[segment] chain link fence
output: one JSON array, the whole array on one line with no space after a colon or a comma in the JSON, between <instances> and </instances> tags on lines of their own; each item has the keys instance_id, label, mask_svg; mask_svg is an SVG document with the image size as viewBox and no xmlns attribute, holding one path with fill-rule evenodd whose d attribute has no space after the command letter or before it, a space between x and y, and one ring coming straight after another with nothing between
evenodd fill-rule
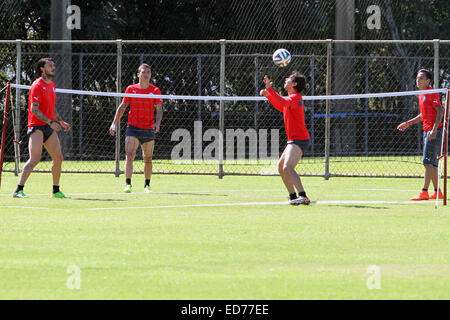
<instances>
[{"instance_id":1,"label":"chain link fence","mask_svg":"<svg viewBox=\"0 0 450 320\"><path fill-rule=\"evenodd\" d=\"M15 83L30 85L35 78L34 70L38 58L49 56L55 59L57 71L54 81L58 88L112 92L123 92L127 86L137 82L136 74L139 64L148 63L152 68L152 83L161 89L162 94L200 96L257 96L263 85L262 80L265 74L272 78L276 91L283 92L284 79L295 69L306 75L308 84L303 96L405 91L415 90L415 72L421 68L432 69L435 75L435 87L448 87L450 83L450 41L300 41L239 41L233 40L211 41L24 41L0 41L0 55L3 61L0 72L3 80L16 74ZM265 101L167 100L163 104L164 114L160 132L157 136L153 161L154 173L178 173L228 175L233 174L277 174L277 161L286 143L282 114ZM323 176L421 176L423 172L421 162L422 142L420 125L403 132L396 130L397 124L418 114L417 97L405 97L335 100L326 101L305 101L305 120L311 136L311 143L296 170L302 175ZM71 132L59 134L65 159L63 170L67 172L97 172L121 174L123 169L126 114L122 119L119 133L115 139L108 131L120 98L58 93L56 107L59 114L73 126ZM28 149L26 131L28 99L27 90L12 91L13 121L8 122L4 170L18 172L28 157ZM281 69L272 63L272 52L281 47L288 49L293 57L288 67ZM50 171L51 165L49 156L44 152L38 171ZM136 172L143 172L143 164L138 155L134 167ZM23 143L12 143L14 139Z\"/></svg>"}]
</instances>

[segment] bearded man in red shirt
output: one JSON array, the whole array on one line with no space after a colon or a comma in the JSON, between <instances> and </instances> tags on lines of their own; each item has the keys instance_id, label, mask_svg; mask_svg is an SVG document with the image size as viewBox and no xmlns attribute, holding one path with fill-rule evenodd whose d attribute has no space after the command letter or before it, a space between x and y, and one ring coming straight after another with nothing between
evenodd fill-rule
<instances>
[{"instance_id":1,"label":"bearded man in red shirt","mask_svg":"<svg viewBox=\"0 0 450 320\"><path fill-rule=\"evenodd\" d=\"M30 158L23 167L20 179L17 188L13 194L14 198L25 198L29 197L23 192L25 183L36 165L40 162L43 146L44 146L52 158L53 196L55 198L70 198L60 191L59 186L63 157L61 150L59 139L55 131L61 131L62 129L66 132L70 129L70 125L66 122L62 120L55 110L56 92L56 86L52 80L55 74L56 68L54 62L51 58L43 58L38 61L36 71L39 78L34 81L29 92L28 121L29 152Z\"/></svg>"}]
</instances>

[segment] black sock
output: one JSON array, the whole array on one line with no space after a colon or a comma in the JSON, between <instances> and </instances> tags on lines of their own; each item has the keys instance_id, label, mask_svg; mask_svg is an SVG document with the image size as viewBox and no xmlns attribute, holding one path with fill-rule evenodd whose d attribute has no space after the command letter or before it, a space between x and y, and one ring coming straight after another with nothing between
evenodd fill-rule
<instances>
[{"instance_id":1,"label":"black sock","mask_svg":"<svg viewBox=\"0 0 450 320\"><path fill-rule=\"evenodd\" d=\"M60 189L59 185L53 185L53 193L56 193L60 191L60 190L59 187Z\"/></svg>"},{"instance_id":2,"label":"black sock","mask_svg":"<svg viewBox=\"0 0 450 320\"><path fill-rule=\"evenodd\" d=\"M150 179L145 179L145 186L143 187L148 186L150 185Z\"/></svg>"},{"instance_id":3,"label":"black sock","mask_svg":"<svg viewBox=\"0 0 450 320\"><path fill-rule=\"evenodd\" d=\"M131 178L128 179L127 177L126 182L127 185L131 185Z\"/></svg>"},{"instance_id":4,"label":"black sock","mask_svg":"<svg viewBox=\"0 0 450 320\"><path fill-rule=\"evenodd\" d=\"M24 185L20 185L18 184L16 189L15 192L16 193L20 191L23 191L24 187Z\"/></svg>"},{"instance_id":5,"label":"black sock","mask_svg":"<svg viewBox=\"0 0 450 320\"><path fill-rule=\"evenodd\" d=\"M306 193L304 190L303 192L299 192L299 196L301 196L306 197Z\"/></svg>"},{"instance_id":6,"label":"black sock","mask_svg":"<svg viewBox=\"0 0 450 320\"><path fill-rule=\"evenodd\" d=\"M422 188L422 191L428 191L428 189L426 188Z\"/></svg>"},{"instance_id":7,"label":"black sock","mask_svg":"<svg viewBox=\"0 0 450 320\"><path fill-rule=\"evenodd\" d=\"M294 192L295 193L290 193L289 196L290 200L293 200L297 198L297 194Z\"/></svg>"}]
</instances>

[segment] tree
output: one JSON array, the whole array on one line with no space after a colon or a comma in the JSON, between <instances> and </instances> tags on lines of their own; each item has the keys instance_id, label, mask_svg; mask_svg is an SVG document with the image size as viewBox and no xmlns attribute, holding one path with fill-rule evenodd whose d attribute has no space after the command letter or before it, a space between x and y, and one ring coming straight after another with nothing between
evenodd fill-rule
<instances>
[{"instance_id":1,"label":"tree","mask_svg":"<svg viewBox=\"0 0 450 320\"><path fill-rule=\"evenodd\" d=\"M52 44L50 48L57 67L57 71L53 80L57 88L72 89L72 45L63 43L65 44ZM71 31L67 26L66 22L68 17L67 9L70 5L70 0L51 0L51 28L50 32L52 40L71 40ZM72 124L72 95L66 94L57 95L56 110L65 121ZM68 132L59 132L58 135L61 142L61 148L64 156L70 156L72 145L73 129Z\"/></svg>"},{"instance_id":2,"label":"tree","mask_svg":"<svg viewBox=\"0 0 450 320\"><path fill-rule=\"evenodd\" d=\"M334 48L334 69L333 94L350 94L354 93L355 85L355 74L354 70L355 64L353 57L355 53L354 44L336 44ZM354 27L354 13L355 5L354 0L336 0L336 40L353 40L355 36ZM338 121L333 129L333 142L332 147L334 152L338 154L352 152L356 152L356 127L355 122L347 121ZM348 100L334 101L333 108L333 112L338 113L351 113L355 111L355 105L353 101Z\"/></svg>"}]
</instances>

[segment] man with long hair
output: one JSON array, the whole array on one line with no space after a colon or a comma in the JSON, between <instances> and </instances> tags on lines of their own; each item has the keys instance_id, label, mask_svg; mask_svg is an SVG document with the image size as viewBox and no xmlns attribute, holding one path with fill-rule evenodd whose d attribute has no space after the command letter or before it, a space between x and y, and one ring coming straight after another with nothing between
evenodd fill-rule
<instances>
[{"instance_id":1,"label":"man with long hair","mask_svg":"<svg viewBox=\"0 0 450 320\"><path fill-rule=\"evenodd\" d=\"M44 146L52 158L52 166L51 170L53 179L53 190L52 194L54 198L70 198L60 191L59 185L62 167L63 156L61 150L60 142L58 136L55 131L61 131L62 129L66 132L70 130L70 125L66 122L62 120L55 110L56 92L56 86L52 80L55 74L56 68L54 62L51 58L43 58L38 61L36 71L38 77L33 83L29 92L28 121L28 129L27 134L29 137L29 159L23 168L18 185L12 196L16 198L25 198L29 197L24 193L24 186L32 171L41 160L42 150Z\"/></svg>"},{"instance_id":2,"label":"man with long hair","mask_svg":"<svg viewBox=\"0 0 450 320\"><path fill-rule=\"evenodd\" d=\"M289 193L290 204L295 205L303 204L308 205L310 201L306 194L300 178L295 169L296 166L302 157L309 142L310 136L306 127L305 122L304 105L301 93L305 86L306 80L304 76L297 72L293 72L290 76L285 79L284 88L288 94L287 98L281 97L272 87L272 83L266 74L264 78L265 88L260 91L260 95L267 97L270 103L278 110L283 113L284 123L288 141L286 146L278 162L278 170ZM299 192L297 196L295 189Z\"/></svg>"}]
</instances>

